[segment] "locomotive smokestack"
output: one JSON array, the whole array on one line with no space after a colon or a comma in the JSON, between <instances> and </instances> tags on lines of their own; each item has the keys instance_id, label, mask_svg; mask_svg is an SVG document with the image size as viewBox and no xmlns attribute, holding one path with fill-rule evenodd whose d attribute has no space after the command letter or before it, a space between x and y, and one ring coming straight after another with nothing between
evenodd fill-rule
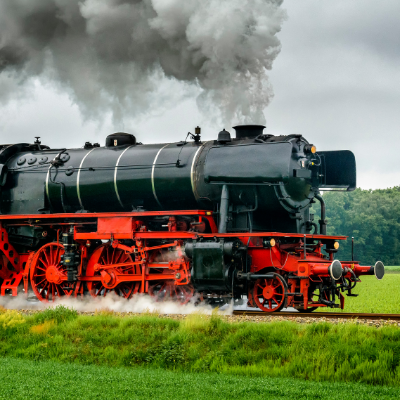
<instances>
[{"instance_id":1,"label":"locomotive smokestack","mask_svg":"<svg viewBox=\"0 0 400 400\"><path fill-rule=\"evenodd\" d=\"M239 125L234 127L233 128L235 129L236 133L236 138L238 139L251 138L256 137L263 134L263 130L265 129L265 125Z\"/></svg>"}]
</instances>

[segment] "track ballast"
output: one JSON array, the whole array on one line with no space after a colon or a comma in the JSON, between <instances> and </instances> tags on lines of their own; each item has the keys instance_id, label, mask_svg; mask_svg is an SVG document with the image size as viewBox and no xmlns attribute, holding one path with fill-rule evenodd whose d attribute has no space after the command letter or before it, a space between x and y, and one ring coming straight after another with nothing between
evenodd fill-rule
<instances>
[{"instance_id":1,"label":"track ballast","mask_svg":"<svg viewBox=\"0 0 400 400\"><path fill-rule=\"evenodd\" d=\"M352 319L375 320L400 320L400 314L386 314L364 313L356 313L334 312L315 312L311 313L291 312L285 312L285 311L273 313L267 313L259 311L234 310L233 315L263 316L274 317L291 317L314 318L343 319Z\"/></svg>"}]
</instances>

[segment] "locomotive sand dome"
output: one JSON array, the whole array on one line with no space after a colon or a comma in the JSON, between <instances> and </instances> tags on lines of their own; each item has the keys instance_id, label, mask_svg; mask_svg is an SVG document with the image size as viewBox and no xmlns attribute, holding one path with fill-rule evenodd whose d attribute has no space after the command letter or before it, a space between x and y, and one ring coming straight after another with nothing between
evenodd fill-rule
<instances>
[{"instance_id":1,"label":"locomotive sand dome","mask_svg":"<svg viewBox=\"0 0 400 400\"><path fill-rule=\"evenodd\" d=\"M139 291L162 297L174 297L187 302L197 289L203 299L248 296L249 304L270 311L276 311L288 304L304 310L321 306L336 306L335 297L345 304L340 290L352 291L359 274L376 272L380 279L383 275L383 267L360 267L356 261L343 265L333 259L340 237L326 236L325 206L319 190L328 188L351 190L356 188L356 170L354 154L349 151L316 152L316 148L300 135L276 136L264 134L262 125L235 126L236 138L223 129L214 140L201 142L199 127L190 141L162 144L140 144L133 135L120 132L107 136L105 148L87 143L80 149L50 149L40 143L5 145L0 147L0 167L2 239L2 294L8 290L17 293L19 283L25 278L25 290L30 285L40 299L46 301L62 296L89 294L95 296L113 291L126 298ZM321 217L318 225L309 211L312 202L321 201Z\"/></svg>"}]
</instances>

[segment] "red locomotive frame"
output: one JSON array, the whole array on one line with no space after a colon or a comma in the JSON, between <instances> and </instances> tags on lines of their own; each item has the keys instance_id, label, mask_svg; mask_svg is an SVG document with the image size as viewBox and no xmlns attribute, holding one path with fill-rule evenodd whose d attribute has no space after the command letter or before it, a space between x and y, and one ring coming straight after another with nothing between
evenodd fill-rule
<instances>
[{"instance_id":1,"label":"red locomotive frame","mask_svg":"<svg viewBox=\"0 0 400 400\"><path fill-rule=\"evenodd\" d=\"M257 306L267 312L279 311L283 305L292 306L304 311L327 306L330 300L329 296L322 302L316 298L310 287L332 275L330 269L333 259L333 251L328 257L322 254L322 240L346 240L345 236L338 236L293 234L270 232L219 234L211 211L191 210L183 211L104 213L82 213L15 215L0 216L0 248L2 252L0 276L3 280L1 295L11 292L16 297L23 287L27 295L30 284L36 296L43 302L54 301L62 297L75 297L82 296L86 288L93 297L103 296L112 291L126 299L137 293L146 293L159 297L172 297L184 303L192 298L195 291L191 284L190 263L183 250L184 241L212 238L238 238L246 248L251 260L249 272L253 274L269 272L273 275L262 275L248 286L247 298L250 306ZM6 226L22 226L47 226L58 233L73 229L74 240L79 244L80 263L76 282L69 282L65 268L60 261L65 248L58 241L45 244L36 251L19 254L9 241ZM343 269L342 280L347 279L350 283L358 280L358 276L371 273L371 268L352 261L340 263ZM202 233L195 230L183 230L178 222L179 216L192 216L200 226L206 219L210 233ZM149 231L143 219L169 215L169 222L165 231ZM298 239L295 244L288 245L279 243L282 238ZM340 308L344 308L344 297L338 288L336 294L340 300ZM313 239L317 244L310 248L305 246L305 239ZM153 246L149 243L154 239L163 240L164 244ZM134 242L134 246L128 246L120 241L128 239ZM276 241L276 245L265 246L265 239ZM172 250L173 257L164 257L166 250ZM88 231L87 226L97 226L96 230ZM280 279L285 274L286 280Z\"/></svg>"}]
</instances>

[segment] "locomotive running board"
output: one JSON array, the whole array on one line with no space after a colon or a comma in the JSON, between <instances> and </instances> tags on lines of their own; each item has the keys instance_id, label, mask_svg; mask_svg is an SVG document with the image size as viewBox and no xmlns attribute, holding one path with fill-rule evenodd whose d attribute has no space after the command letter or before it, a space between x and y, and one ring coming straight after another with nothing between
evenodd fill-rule
<instances>
[{"instance_id":1,"label":"locomotive running board","mask_svg":"<svg viewBox=\"0 0 400 400\"><path fill-rule=\"evenodd\" d=\"M144 231L142 232L133 230L129 232L117 233L112 238L119 239L133 238L133 234L136 239L163 239L170 238L183 239L212 238L217 237L222 238L249 237L302 238L321 240L346 240L347 236L335 236L315 234L290 233L274 232L255 232L251 233L245 232L226 233L220 234L213 218L213 212L208 210L173 210L169 211L153 211L131 212L117 212L113 213L109 212L99 213L65 213L43 214L2 215L0 215L0 220L15 221L27 221L31 224L33 223L38 224L44 220L64 220L73 219L75 222L83 219L109 219L112 226L112 218L137 218L163 216L186 216L190 215L203 217L207 219L211 227L212 233L204 233L184 231ZM110 233L101 233L97 231L95 232L84 233L75 232L75 239L110 239Z\"/></svg>"}]
</instances>

